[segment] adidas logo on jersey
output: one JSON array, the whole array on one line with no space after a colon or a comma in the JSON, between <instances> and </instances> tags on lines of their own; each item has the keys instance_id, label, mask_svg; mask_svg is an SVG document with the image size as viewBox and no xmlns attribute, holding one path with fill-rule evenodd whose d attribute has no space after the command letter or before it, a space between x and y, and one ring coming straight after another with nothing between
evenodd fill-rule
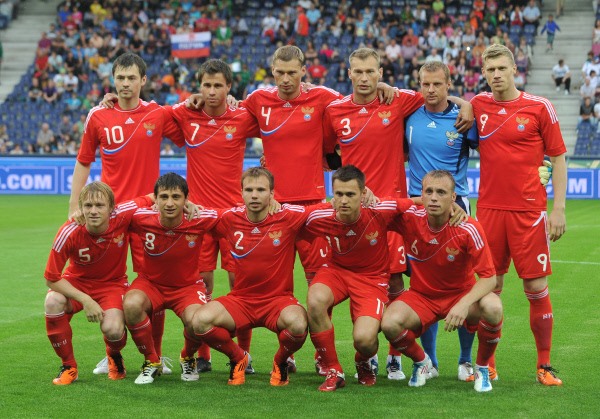
<instances>
[{"instance_id":1,"label":"adidas logo on jersey","mask_svg":"<svg viewBox=\"0 0 600 419\"><path fill-rule=\"evenodd\" d=\"M356 233L352 230L351 230L347 232L346 235L347 237L352 236L356 236Z\"/></svg>"},{"instance_id":2,"label":"adidas logo on jersey","mask_svg":"<svg viewBox=\"0 0 600 419\"><path fill-rule=\"evenodd\" d=\"M255 227L251 232L251 234L261 234L260 229L259 231L258 227Z\"/></svg>"},{"instance_id":3,"label":"adidas logo on jersey","mask_svg":"<svg viewBox=\"0 0 600 419\"><path fill-rule=\"evenodd\" d=\"M174 236L177 234L174 231L170 230L166 232L165 231L165 235L170 236Z\"/></svg>"},{"instance_id":4,"label":"adidas logo on jersey","mask_svg":"<svg viewBox=\"0 0 600 419\"><path fill-rule=\"evenodd\" d=\"M497 113L500 115L506 115L507 113L505 109L503 108Z\"/></svg>"},{"instance_id":5,"label":"adidas logo on jersey","mask_svg":"<svg viewBox=\"0 0 600 419\"><path fill-rule=\"evenodd\" d=\"M367 114L368 112L364 106L359 112L359 114Z\"/></svg>"},{"instance_id":6,"label":"adidas logo on jersey","mask_svg":"<svg viewBox=\"0 0 600 419\"><path fill-rule=\"evenodd\" d=\"M282 106L285 108L290 108L293 106L288 102L287 102Z\"/></svg>"},{"instance_id":7,"label":"adidas logo on jersey","mask_svg":"<svg viewBox=\"0 0 600 419\"><path fill-rule=\"evenodd\" d=\"M428 242L430 243L428 244L439 244L437 240L434 238Z\"/></svg>"},{"instance_id":8,"label":"adidas logo on jersey","mask_svg":"<svg viewBox=\"0 0 600 419\"><path fill-rule=\"evenodd\" d=\"M216 121L213 119L211 119L208 123L208 125L217 125Z\"/></svg>"},{"instance_id":9,"label":"adidas logo on jersey","mask_svg":"<svg viewBox=\"0 0 600 419\"><path fill-rule=\"evenodd\" d=\"M104 242L105 240L105 239L101 237L95 242L98 244Z\"/></svg>"},{"instance_id":10,"label":"adidas logo on jersey","mask_svg":"<svg viewBox=\"0 0 600 419\"><path fill-rule=\"evenodd\" d=\"M426 126L429 128L436 128L436 125L434 121L432 121Z\"/></svg>"},{"instance_id":11,"label":"adidas logo on jersey","mask_svg":"<svg viewBox=\"0 0 600 419\"><path fill-rule=\"evenodd\" d=\"M133 124L135 123L131 117L130 117L126 120L125 124Z\"/></svg>"}]
</instances>

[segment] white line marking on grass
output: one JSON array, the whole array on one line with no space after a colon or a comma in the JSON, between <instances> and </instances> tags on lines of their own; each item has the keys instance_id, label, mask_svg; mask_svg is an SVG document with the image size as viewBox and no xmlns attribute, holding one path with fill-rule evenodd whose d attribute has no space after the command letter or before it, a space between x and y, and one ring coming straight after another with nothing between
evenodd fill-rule
<instances>
[{"instance_id":1,"label":"white line marking on grass","mask_svg":"<svg viewBox=\"0 0 600 419\"><path fill-rule=\"evenodd\" d=\"M595 262L577 261L571 261L555 260L551 260L552 263L556 263L573 264L593 265L600 265L600 262Z\"/></svg>"}]
</instances>

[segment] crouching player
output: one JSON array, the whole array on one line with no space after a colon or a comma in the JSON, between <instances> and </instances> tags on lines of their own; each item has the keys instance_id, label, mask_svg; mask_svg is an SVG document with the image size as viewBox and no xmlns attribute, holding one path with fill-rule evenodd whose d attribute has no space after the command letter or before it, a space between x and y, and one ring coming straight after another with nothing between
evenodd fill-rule
<instances>
[{"instance_id":1,"label":"crouching player","mask_svg":"<svg viewBox=\"0 0 600 419\"><path fill-rule=\"evenodd\" d=\"M128 286L126 271L128 228L134 212L140 207L151 205L153 201L147 196L115 206L114 195L109 186L101 182L91 182L80 191L78 205L85 219L85 226L72 221L66 222L57 233L48 261L44 275L50 290L45 299L45 310L47 335L56 353L62 360L60 371L53 383L57 385L68 385L78 379L77 363L74 356L70 320L73 314L83 310L89 322L100 323L106 346L109 379L116 380L125 378L126 373L121 353L126 341L122 300ZM70 265L63 272L67 259Z\"/></svg>"},{"instance_id":2,"label":"crouching player","mask_svg":"<svg viewBox=\"0 0 600 419\"><path fill-rule=\"evenodd\" d=\"M181 379L185 381L195 381L199 379L194 355L201 343L193 332L191 321L194 315L206 301L206 290L198 269L199 250L203 234L217 223L217 212L207 210L190 220L184 219L184 208L187 202L188 186L184 178L174 173L167 173L157 180L154 189L158 211L144 208L136 211L129 228L143 239L144 255L144 269L133 282L126 294L123 303L126 324L138 349L145 359L140 374L135 380L135 384L150 384L161 371L161 361L155 349L150 318L155 310L172 309L183 322L185 344L180 356L180 362L182 370Z\"/></svg>"},{"instance_id":3,"label":"crouching player","mask_svg":"<svg viewBox=\"0 0 600 419\"><path fill-rule=\"evenodd\" d=\"M258 327L264 327L278 334L279 347L274 357L270 381L272 386L283 386L288 384L288 357L301 348L307 336L307 314L293 294L293 275L296 235L306 220L308 210L301 206L283 205L280 211L270 214L268 210L274 195L274 178L267 169L255 167L245 171L242 176L242 197L246 206L232 208L219 215L219 223L216 228L217 233L226 238L230 245L230 250L235 262L235 283L230 293L210 302L198 310L193 320L194 328L198 336L212 348L227 355L230 360L230 370L229 385L241 385L245 383L245 372L250 356L230 337L235 333Z\"/></svg>"},{"instance_id":4,"label":"crouching player","mask_svg":"<svg viewBox=\"0 0 600 419\"><path fill-rule=\"evenodd\" d=\"M413 360L413 372L408 384L413 387L424 386L432 368L431 359L415 341L430 325L445 318L445 331L453 331L464 325L472 332L477 331L479 344L475 369L475 391L482 392L493 390L487 367L500 339L503 314L500 298L492 292L496 285L496 277L490 251L483 231L479 223L471 218L455 227L448 225L451 207L456 197L454 190L455 182L451 173L441 170L430 171L423 179L422 196L424 209L416 207L397 217L392 227L405 238L412 271L411 288L389 305L384 314L381 325L382 330L392 346ZM474 272L480 277L475 281Z\"/></svg>"}]
</instances>

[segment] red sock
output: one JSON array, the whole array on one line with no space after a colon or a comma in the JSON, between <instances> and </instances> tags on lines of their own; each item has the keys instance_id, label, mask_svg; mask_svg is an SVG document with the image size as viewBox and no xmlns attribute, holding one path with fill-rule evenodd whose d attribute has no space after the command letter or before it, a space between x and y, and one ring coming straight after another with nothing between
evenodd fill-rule
<instances>
[{"instance_id":1,"label":"red sock","mask_svg":"<svg viewBox=\"0 0 600 419\"><path fill-rule=\"evenodd\" d=\"M104 335L104 341L106 345L106 351L107 355L111 356L120 355L120 351L124 348L127 340L127 333L125 329L121 338L115 341L110 341Z\"/></svg>"},{"instance_id":2,"label":"red sock","mask_svg":"<svg viewBox=\"0 0 600 419\"><path fill-rule=\"evenodd\" d=\"M547 286L542 291L533 293L525 292L527 298L530 304L530 326L535 339L538 355L538 369L543 365L550 365L550 353L552 340L553 318L552 307Z\"/></svg>"},{"instance_id":3,"label":"red sock","mask_svg":"<svg viewBox=\"0 0 600 419\"><path fill-rule=\"evenodd\" d=\"M331 329L316 333L310 333L311 340L317 352L321 357L323 364L326 368L328 370L333 368L340 372L343 371L340 363L339 362L335 346L334 328L332 327Z\"/></svg>"},{"instance_id":4,"label":"red sock","mask_svg":"<svg viewBox=\"0 0 600 419\"><path fill-rule=\"evenodd\" d=\"M203 343L201 339L197 335L188 333L186 329L183 330L184 340L184 346L181 352L180 356L183 358L194 357L196 352Z\"/></svg>"},{"instance_id":5,"label":"red sock","mask_svg":"<svg viewBox=\"0 0 600 419\"><path fill-rule=\"evenodd\" d=\"M153 312L152 321L152 336L154 344L156 354L160 357L162 356L162 341L164 332L165 318L165 311L163 310Z\"/></svg>"},{"instance_id":6,"label":"red sock","mask_svg":"<svg viewBox=\"0 0 600 419\"><path fill-rule=\"evenodd\" d=\"M248 329L240 331L236 331L237 344L246 352L250 352L250 348L252 337L252 329Z\"/></svg>"},{"instance_id":7,"label":"red sock","mask_svg":"<svg viewBox=\"0 0 600 419\"><path fill-rule=\"evenodd\" d=\"M203 334L198 334L196 335L212 348L228 356L230 360L236 363L240 361L244 356L244 351L232 339L230 333L226 329L219 327L212 327L210 330Z\"/></svg>"},{"instance_id":8,"label":"red sock","mask_svg":"<svg viewBox=\"0 0 600 419\"><path fill-rule=\"evenodd\" d=\"M279 333L278 338L280 346L274 358L275 363L279 364L284 362L295 352L301 348L305 341L307 336L307 332L302 335L294 335L290 333L286 328Z\"/></svg>"},{"instance_id":9,"label":"red sock","mask_svg":"<svg viewBox=\"0 0 600 419\"><path fill-rule=\"evenodd\" d=\"M152 326L149 318L146 316L144 320L133 326L128 326L131 336L138 348L139 352L143 354L145 359L153 363L157 363L160 362L160 358L156 352L152 333Z\"/></svg>"},{"instance_id":10,"label":"red sock","mask_svg":"<svg viewBox=\"0 0 600 419\"><path fill-rule=\"evenodd\" d=\"M48 339L49 339L55 352L61 359L63 365L67 365L76 368L77 364L74 357L72 342L72 331L69 320L70 320L70 316L68 316L63 312L59 314L46 314L46 326Z\"/></svg>"},{"instance_id":11,"label":"red sock","mask_svg":"<svg viewBox=\"0 0 600 419\"><path fill-rule=\"evenodd\" d=\"M426 356L424 350L417 344L415 334L410 330L406 330L401 333L392 341L389 342L394 348L411 359L415 362L421 362Z\"/></svg>"},{"instance_id":12,"label":"red sock","mask_svg":"<svg viewBox=\"0 0 600 419\"><path fill-rule=\"evenodd\" d=\"M396 350L391 344L389 344L389 348L388 355L393 356L400 356L402 355L400 351Z\"/></svg>"},{"instance_id":13,"label":"red sock","mask_svg":"<svg viewBox=\"0 0 600 419\"><path fill-rule=\"evenodd\" d=\"M198 358L202 358L207 361L211 361L210 347L204 342L202 342L197 352Z\"/></svg>"},{"instance_id":14,"label":"red sock","mask_svg":"<svg viewBox=\"0 0 600 419\"><path fill-rule=\"evenodd\" d=\"M356 351L355 354L355 362L368 362L370 358L376 354L376 352L370 355L366 355L359 353L361 352Z\"/></svg>"},{"instance_id":15,"label":"red sock","mask_svg":"<svg viewBox=\"0 0 600 419\"><path fill-rule=\"evenodd\" d=\"M494 355L497 346L501 336L501 330L503 323L501 320L497 325L492 325L482 320L480 320L477 331L477 335L479 343L477 353L476 364L480 366L488 366Z\"/></svg>"}]
</instances>

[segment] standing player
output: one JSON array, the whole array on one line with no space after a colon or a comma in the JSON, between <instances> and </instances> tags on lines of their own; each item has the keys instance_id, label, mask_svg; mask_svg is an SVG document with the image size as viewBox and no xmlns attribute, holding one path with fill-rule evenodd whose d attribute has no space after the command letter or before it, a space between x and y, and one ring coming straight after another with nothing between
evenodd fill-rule
<instances>
[{"instance_id":1,"label":"standing player","mask_svg":"<svg viewBox=\"0 0 600 419\"><path fill-rule=\"evenodd\" d=\"M74 356L70 320L75 313L83 310L89 322L99 322L104 337L108 362L108 376L112 381L125 378L126 373L121 352L126 343L122 299L128 287L126 272L127 247L125 241L130 221L138 206L152 205L152 199L141 198L121 204L115 208L114 196L109 186L101 182L92 182L81 190L79 197L79 208L85 219L85 225L79 225L75 222L67 221L58 232L49 257L44 276L50 289L45 299L46 327L48 337L56 353L63 360L59 374L52 382L57 385L68 385L78 379L77 363ZM70 264L63 270L68 259Z\"/></svg>"},{"instance_id":2,"label":"standing player","mask_svg":"<svg viewBox=\"0 0 600 419\"><path fill-rule=\"evenodd\" d=\"M154 344L150 317L155 310L172 309L183 322L185 343L180 356L180 362L182 370L181 379L185 381L198 381L195 354L201 343L194 334L191 322L194 315L201 305L206 303L205 286L198 271L199 247L204 233L214 227L217 221L216 211L201 211L200 216L189 221L184 218L183 210L187 200L188 188L185 179L174 173L168 173L157 179L154 189L158 211L147 209L141 209L135 212L130 228L144 240L144 269L133 282L125 296L123 303L126 324L138 349L145 356L140 375L135 380L135 384L148 384L153 382L155 377L161 373L162 365Z\"/></svg>"},{"instance_id":3,"label":"standing player","mask_svg":"<svg viewBox=\"0 0 600 419\"><path fill-rule=\"evenodd\" d=\"M426 174L432 170L446 170L454 176L457 196L455 202L470 216L470 206L468 198L467 168L470 149L478 148L478 137L475 125L466 133L459 133L455 127L456 118L459 112L458 105L448 101L448 92L451 84L449 70L442 62L433 61L424 64L419 71L420 87L425 103L407 119L405 136L408 146L409 196L421 196L422 180ZM471 360L471 356L474 334L468 332L466 328L460 327L458 331L461 349L458 364L458 379L462 381L474 381L474 376ZM438 327L437 321L420 336L425 351L431 359L434 368L433 375L437 375L438 367L436 352L436 338ZM490 367L490 376L494 379L497 373Z\"/></svg>"},{"instance_id":4,"label":"standing player","mask_svg":"<svg viewBox=\"0 0 600 419\"><path fill-rule=\"evenodd\" d=\"M551 103L547 99L516 90L514 79L516 68L513 55L504 45L492 44L483 52L483 73L492 93L481 93L472 99L480 139L481 169L477 216L488 237L498 279L498 290L502 289L504 278L512 258L518 275L522 279L525 294L530 304L530 323L537 347L537 381L544 385L553 386L562 384L550 362L553 321L552 307L548 290L547 276L551 274L549 250L549 240L557 241L565 232L565 205L567 172L565 158L566 149L561 133L556 113ZM553 211L547 216L547 191L532 174L536 174L538 165L545 155L549 155L553 166L552 176L554 195Z\"/></svg>"},{"instance_id":5,"label":"standing player","mask_svg":"<svg viewBox=\"0 0 600 419\"><path fill-rule=\"evenodd\" d=\"M324 126L326 151L332 151L336 142L340 145L343 164L353 164L363 171L369 181L369 187L377 197L407 197L406 176L404 166L404 120L423 104L423 96L419 93L409 90L399 90L399 97L390 104L382 103L377 96L377 85L383 74L378 53L370 48L360 48L351 53L349 61L348 75L353 85L353 94L331 103L325 110ZM404 246L401 236L394 232L388 232L388 241L390 253L390 300L404 291L401 273L406 270L406 258ZM389 379L404 379L398 352L389 354L387 365ZM469 103L457 98L451 99L466 104L463 114L454 116L458 128L462 131L470 127L473 120Z\"/></svg>"},{"instance_id":6,"label":"standing player","mask_svg":"<svg viewBox=\"0 0 600 419\"><path fill-rule=\"evenodd\" d=\"M233 76L229 65L221 60L211 59L202 64L197 76L204 102L203 110L197 111L176 104L172 109L172 114L176 122L181 129L185 138L187 157L187 181L190 186L190 200L208 207L225 208L240 205L240 188L246 138L259 136L259 131L255 119L248 111L241 107L235 109L228 106L226 100L233 81ZM204 236L200 253L199 268L207 289L207 301L211 301L214 282L214 271L219 250L221 257L221 267L228 272L230 288L234 285L234 264L226 238L219 239L211 233ZM197 361L198 372L203 372L212 370L209 347L202 344ZM244 350L249 352L251 330L236 337ZM250 366L249 372L254 372Z\"/></svg>"},{"instance_id":7,"label":"standing player","mask_svg":"<svg viewBox=\"0 0 600 419\"><path fill-rule=\"evenodd\" d=\"M235 261L236 275L234 286L230 293L211 302L198 311L193 321L195 331L201 339L230 358L230 372L229 385L241 385L245 383L245 372L249 359L248 353L231 339L232 333L258 327L265 327L278 334L279 348L274 358L270 381L273 386L288 385L288 358L303 345L307 334L307 318L305 310L293 295L293 269L295 257L294 243L296 235L306 220L307 212L302 206L283 205L281 211L269 216L269 207L274 195L274 180L272 174L264 168L249 168L242 176L242 196L246 206L232 208L221 215L216 229L230 244L230 251Z\"/></svg>"},{"instance_id":8,"label":"standing player","mask_svg":"<svg viewBox=\"0 0 600 419\"><path fill-rule=\"evenodd\" d=\"M428 173L423 179L422 201L425 209L414 206L396 219L395 226L410 245L407 250L411 263L411 288L387 307L382 322L382 330L392 345L414 361L413 372L408 384L413 387L424 386L432 367L431 359L415 341L416 337L438 320L445 318L445 331L453 331L464 325L478 332L479 344L475 377L475 391L483 392L492 390L488 369L489 360L493 355L500 337L502 324L502 305L498 296L493 293L496 281L491 255L481 226L471 218L457 226L449 226L450 208L456 197L454 190L455 183L452 174L446 171L437 170ZM480 277L479 281L475 281L474 272Z\"/></svg>"},{"instance_id":9,"label":"standing player","mask_svg":"<svg viewBox=\"0 0 600 419\"><path fill-rule=\"evenodd\" d=\"M377 352L381 317L387 300L389 276L389 252L387 242L387 226L393 217L413 205L413 200L401 199L381 202L375 209L361 207L361 201L366 192L364 175L356 166L348 165L340 168L333 174L334 209L313 210L309 215L305 226L308 232L325 237L331 248L330 261L319 269L309 287L307 302L311 339L327 372L326 379L318 390L329 392L345 386L345 377L336 352L333 326L329 314L334 306L349 298L352 321L354 325L353 338L356 351L355 360L359 383L368 386L375 385L376 377L369 361Z\"/></svg>"},{"instance_id":10,"label":"standing player","mask_svg":"<svg viewBox=\"0 0 600 419\"><path fill-rule=\"evenodd\" d=\"M124 53L115 60L112 69L118 100L114 109L96 107L91 110L86 120L83 137L73 173L69 213L70 217L76 210L78 195L89 178L91 164L96 158L96 152L99 147L102 164L101 179L113 189L116 201L119 202L152 192L154 183L159 175L160 143L165 135L179 146L184 144L181 132L166 110L154 102L147 102L140 100L141 88L146 84L146 64L140 57L132 53ZM143 252L141 240L131 238L133 268L138 273L142 266ZM107 373L106 359L99 363L95 373ZM164 315L158 317L154 323L164 323ZM160 342L157 342L157 349L160 355Z\"/></svg>"}]
</instances>

